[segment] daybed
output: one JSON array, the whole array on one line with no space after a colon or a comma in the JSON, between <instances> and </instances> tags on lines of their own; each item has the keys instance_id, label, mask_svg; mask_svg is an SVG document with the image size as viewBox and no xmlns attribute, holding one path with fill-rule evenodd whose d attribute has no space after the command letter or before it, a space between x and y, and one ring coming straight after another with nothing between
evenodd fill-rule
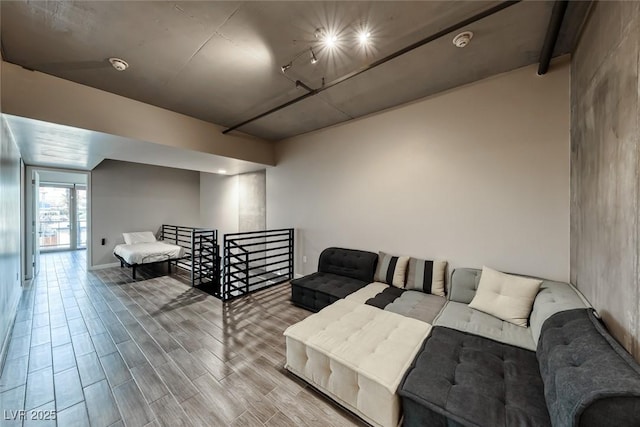
<instances>
[{"instance_id":1,"label":"daybed","mask_svg":"<svg viewBox=\"0 0 640 427\"><path fill-rule=\"evenodd\" d=\"M468 426L585 426L640 426L640 367L608 333L582 295L570 284L545 280L537 281L528 314L519 323L511 319L504 320L476 309L476 297L482 271L473 269L456 269L452 275L448 299L375 282L362 286L331 305L286 330L287 359L286 368L371 424L377 426L424 426L445 427ZM398 389L394 388L399 374L406 371Z\"/></svg>"},{"instance_id":2,"label":"daybed","mask_svg":"<svg viewBox=\"0 0 640 427\"><path fill-rule=\"evenodd\" d=\"M136 280L136 270L138 266L162 263L166 262L170 273L171 261L175 261L181 259L185 256L185 250L183 247L156 240L155 235L151 232L134 232L132 233L123 233L125 244L116 245L114 249L114 254L120 261L122 267L126 266L132 268L132 277Z\"/></svg>"}]
</instances>

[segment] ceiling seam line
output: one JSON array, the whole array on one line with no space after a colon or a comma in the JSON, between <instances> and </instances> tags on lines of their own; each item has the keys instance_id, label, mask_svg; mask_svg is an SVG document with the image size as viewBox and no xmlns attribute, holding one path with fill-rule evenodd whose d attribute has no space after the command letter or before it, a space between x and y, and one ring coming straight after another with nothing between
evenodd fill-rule
<instances>
[{"instance_id":1,"label":"ceiling seam line","mask_svg":"<svg viewBox=\"0 0 640 427\"><path fill-rule=\"evenodd\" d=\"M167 85L179 75L187 66L193 59L213 38L217 35L226 40L231 41L231 40L227 38L221 33L219 31L238 11L242 8L243 4L240 4L236 9L231 12L227 18L218 26L217 26L213 32L196 50L187 60L183 66L167 81Z\"/></svg>"}]
</instances>

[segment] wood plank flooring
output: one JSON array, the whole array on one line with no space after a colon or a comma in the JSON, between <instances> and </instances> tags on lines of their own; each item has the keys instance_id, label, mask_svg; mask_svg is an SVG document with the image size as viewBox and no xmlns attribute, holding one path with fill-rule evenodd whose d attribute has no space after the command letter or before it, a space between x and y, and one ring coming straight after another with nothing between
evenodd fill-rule
<instances>
[{"instance_id":1,"label":"wood plank flooring","mask_svg":"<svg viewBox=\"0 0 640 427\"><path fill-rule=\"evenodd\" d=\"M84 251L42 255L42 268L36 280L24 289L0 382L2 426L89 426L93 427L122 426L326 426L333 427L360 426L364 423L285 371L285 347L282 332L290 325L311 314L290 304L290 285L281 285L226 303L187 285L179 276L159 276L146 269L139 269L137 282L132 279L130 269L116 268L87 272ZM32 415L45 415L55 410L58 420L32 420ZM11 416L26 409L24 420Z\"/></svg>"}]
</instances>

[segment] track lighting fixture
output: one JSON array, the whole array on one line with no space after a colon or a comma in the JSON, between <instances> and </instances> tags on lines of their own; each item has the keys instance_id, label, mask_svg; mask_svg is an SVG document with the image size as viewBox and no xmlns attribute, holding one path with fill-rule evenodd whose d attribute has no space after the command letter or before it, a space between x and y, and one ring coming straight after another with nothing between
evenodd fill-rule
<instances>
[{"instance_id":1,"label":"track lighting fixture","mask_svg":"<svg viewBox=\"0 0 640 427\"><path fill-rule=\"evenodd\" d=\"M295 54L291 60L280 68L282 73L286 73L293 65L299 57L308 52L311 64L315 64L319 61L316 55L316 51L322 52L331 51L336 48L343 48L344 37L339 38L338 33L333 30L328 30L323 27L317 27L313 34L316 40L312 41L306 40L311 45L304 50ZM358 30L354 30L355 36L363 49L367 50L371 42L371 33L365 24L362 24Z\"/></svg>"},{"instance_id":2,"label":"track lighting fixture","mask_svg":"<svg viewBox=\"0 0 640 427\"><path fill-rule=\"evenodd\" d=\"M314 51L310 46L308 50L306 49L296 54L290 62L280 67L282 73L286 73L293 65L294 61L295 61L304 54L308 52L310 53L310 63L315 65L318 61L317 57Z\"/></svg>"},{"instance_id":3,"label":"track lighting fixture","mask_svg":"<svg viewBox=\"0 0 640 427\"><path fill-rule=\"evenodd\" d=\"M284 73L289 69L292 67L292 61L280 67L282 72L283 73Z\"/></svg>"}]
</instances>

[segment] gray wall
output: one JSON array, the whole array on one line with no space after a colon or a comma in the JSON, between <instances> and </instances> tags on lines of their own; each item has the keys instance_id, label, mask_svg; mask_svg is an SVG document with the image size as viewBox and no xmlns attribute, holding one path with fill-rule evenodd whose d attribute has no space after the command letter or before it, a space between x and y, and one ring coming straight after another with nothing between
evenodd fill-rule
<instances>
[{"instance_id":1,"label":"gray wall","mask_svg":"<svg viewBox=\"0 0 640 427\"><path fill-rule=\"evenodd\" d=\"M238 232L245 232L262 230L266 230L266 171L260 171L242 174L238 175Z\"/></svg>"},{"instance_id":2,"label":"gray wall","mask_svg":"<svg viewBox=\"0 0 640 427\"><path fill-rule=\"evenodd\" d=\"M200 226L200 173L198 172L109 160L105 160L92 171L91 183L92 191L91 199L92 231L92 266L114 263L118 260L111 254L115 245L123 242L122 232L135 231L158 231L163 223L188 226ZM106 246L102 246L100 242L101 238L107 238Z\"/></svg>"},{"instance_id":3,"label":"gray wall","mask_svg":"<svg viewBox=\"0 0 640 427\"><path fill-rule=\"evenodd\" d=\"M17 304L21 295L20 274L21 267L20 256L21 237L20 228L21 223L20 216L21 211L20 186L21 179L20 174L21 169L20 156L18 149L9 132L4 119L0 119L1 124L0 145L0 283L0 349L4 349L4 344L16 313Z\"/></svg>"},{"instance_id":4,"label":"gray wall","mask_svg":"<svg viewBox=\"0 0 640 427\"><path fill-rule=\"evenodd\" d=\"M269 228L296 227L296 274L307 274L316 270L319 253L328 246L339 246L449 261L451 268L488 266L503 270L563 280L569 279L570 111L570 69L567 57L553 63L550 73L542 77L536 76L536 66L525 67L368 117L278 142L278 166L267 170L267 224Z\"/></svg>"},{"instance_id":5,"label":"gray wall","mask_svg":"<svg viewBox=\"0 0 640 427\"><path fill-rule=\"evenodd\" d=\"M266 226L266 172L260 171L230 176L224 175L204 173L200 173L200 213L203 226L218 229L220 242L224 234L251 231L264 230Z\"/></svg>"},{"instance_id":6,"label":"gray wall","mask_svg":"<svg viewBox=\"0 0 640 427\"><path fill-rule=\"evenodd\" d=\"M238 184L239 180L238 175L231 176L206 173L200 173L200 214L203 227L213 228L218 230L219 241L222 242L223 235L227 233L238 233Z\"/></svg>"},{"instance_id":7,"label":"gray wall","mask_svg":"<svg viewBox=\"0 0 640 427\"><path fill-rule=\"evenodd\" d=\"M593 8L572 61L572 83L571 224L571 279L593 304L617 339L640 361L640 337L639 244L638 209L640 185L639 171L640 130L638 124L640 113L639 104L640 2L597 2Z\"/></svg>"}]
</instances>

